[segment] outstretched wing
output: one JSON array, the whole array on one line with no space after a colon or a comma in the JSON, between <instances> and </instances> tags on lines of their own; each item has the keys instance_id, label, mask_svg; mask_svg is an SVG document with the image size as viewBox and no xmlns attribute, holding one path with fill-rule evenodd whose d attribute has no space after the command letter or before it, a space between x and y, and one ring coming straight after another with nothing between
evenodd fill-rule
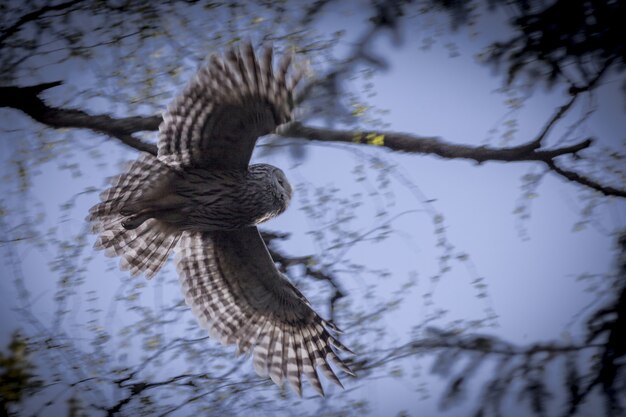
<instances>
[{"instance_id":1,"label":"outstretched wing","mask_svg":"<svg viewBox=\"0 0 626 417\"><path fill-rule=\"evenodd\" d=\"M272 48L265 49L262 59L258 60L251 45L247 43L243 49L233 48L223 57L212 55L209 64L200 70L178 98L168 108L159 129L158 157L170 164L200 167L214 167L246 170L255 144L258 137L273 132L278 126L291 120L294 103L294 91L304 72L291 70L291 54L285 55L275 73Z\"/></svg>"},{"instance_id":2,"label":"outstretched wing","mask_svg":"<svg viewBox=\"0 0 626 417\"><path fill-rule=\"evenodd\" d=\"M320 368L330 380L341 385L339 380L329 365L329 358L344 372L353 375L349 368L337 355L334 348L351 352L328 332L335 327L322 319L311 307L308 301L277 269L256 227L252 227L233 232L185 232L178 246L177 267L186 301L203 326L207 328L212 336L227 344L237 344L240 352L251 352L254 357L254 367L260 376L268 375L279 386L285 378L301 396L301 377L305 374L315 389L323 396L323 390L316 369Z\"/></svg>"}]
</instances>

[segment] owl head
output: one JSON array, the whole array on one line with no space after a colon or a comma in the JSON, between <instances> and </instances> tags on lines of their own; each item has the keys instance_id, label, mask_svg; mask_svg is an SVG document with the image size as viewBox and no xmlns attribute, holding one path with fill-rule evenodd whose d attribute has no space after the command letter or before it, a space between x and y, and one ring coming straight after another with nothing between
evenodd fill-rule
<instances>
[{"instance_id":1,"label":"owl head","mask_svg":"<svg viewBox=\"0 0 626 417\"><path fill-rule=\"evenodd\" d=\"M273 169L273 179L281 196L283 200L285 209L286 209L290 202L292 196L293 190L291 185L287 179L286 176L282 170L276 167L272 167Z\"/></svg>"},{"instance_id":2,"label":"owl head","mask_svg":"<svg viewBox=\"0 0 626 417\"><path fill-rule=\"evenodd\" d=\"M255 181L261 181L277 201L280 207L276 207L278 213L282 213L288 206L291 200L293 190L283 171L277 167L267 164L255 164L249 166L249 172L255 179Z\"/></svg>"}]
</instances>

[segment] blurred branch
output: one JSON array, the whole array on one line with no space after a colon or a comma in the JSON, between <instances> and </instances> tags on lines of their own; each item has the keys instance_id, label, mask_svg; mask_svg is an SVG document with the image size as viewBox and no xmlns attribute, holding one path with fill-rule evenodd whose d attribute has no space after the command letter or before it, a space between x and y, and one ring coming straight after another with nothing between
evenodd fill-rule
<instances>
[{"instance_id":1,"label":"blurred branch","mask_svg":"<svg viewBox=\"0 0 626 417\"><path fill-rule=\"evenodd\" d=\"M487 335L474 335L456 334L452 332L448 332L435 328L429 328L428 331L435 334L434 336L415 340L387 351L385 355L375 355L376 359L371 360L366 358L354 366L357 371L375 368L390 362L424 352L431 352L443 349L508 357L527 357L544 353L553 355L579 351L587 349L595 349L603 347L602 343L591 344L569 345L554 343L538 343L522 347L495 337Z\"/></svg>"},{"instance_id":2,"label":"blurred branch","mask_svg":"<svg viewBox=\"0 0 626 417\"><path fill-rule=\"evenodd\" d=\"M194 379L206 379L207 376L203 373L198 374L180 374L164 380L152 382L138 382L127 385L120 385L120 387L127 388L130 390L129 395L123 398L110 407L103 410L107 412L107 416L113 416L119 414L124 406L137 396L141 395L144 391L162 386L170 385L185 379L185 385L189 385L191 387L195 387Z\"/></svg>"},{"instance_id":3,"label":"blurred branch","mask_svg":"<svg viewBox=\"0 0 626 417\"><path fill-rule=\"evenodd\" d=\"M298 123L292 123L280 134L283 136L305 138L303 139L331 142L341 142L384 147L394 151L400 151L409 153L430 154L449 159L468 159L473 160L480 164L489 161L516 162L541 161L549 160L561 155L574 154L590 146L593 140L589 139L574 145L550 150L538 150L531 146L532 142L513 147L496 148L485 146L458 145L446 142L438 137L426 137L413 134L385 131L363 131L328 129L305 126Z\"/></svg>"},{"instance_id":4,"label":"blurred branch","mask_svg":"<svg viewBox=\"0 0 626 417\"><path fill-rule=\"evenodd\" d=\"M540 0L508 1L490 2L511 11L516 9L510 22L515 34L506 41L496 42L491 45L488 60L497 65L504 64L508 74L508 83L512 82L524 70L533 83L543 81L550 87L555 85L557 81L565 81L572 84L575 78L581 83L586 83L599 68L615 67L618 72L623 72L624 55L623 51L624 27L621 23L626 9L623 2L557 0L550 2Z\"/></svg>"},{"instance_id":5,"label":"blurred branch","mask_svg":"<svg viewBox=\"0 0 626 417\"><path fill-rule=\"evenodd\" d=\"M324 6L330 2L330 0L317 0L308 5L301 21L301 25L304 26L310 25L313 21L320 13Z\"/></svg>"},{"instance_id":6,"label":"blurred branch","mask_svg":"<svg viewBox=\"0 0 626 417\"><path fill-rule=\"evenodd\" d=\"M583 175L570 171L557 167L555 159L560 156L569 155L576 157L579 152L590 147L594 141L590 138L569 146L551 149L537 149L536 139L518 146L498 148L483 146L460 145L448 143L437 137L425 137L407 133L380 131L368 131L334 130L305 126L298 123L293 123L279 133L283 136L296 137L318 141L351 143L384 147L396 151L433 155L448 159L468 159L473 160L480 164L489 161L514 162L543 162L553 171L566 179L595 190L607 196L614 196L626 198L626 190L603 185Z\"/></svg>"},{"instance_id":7,"label":"blurred branch","mask_svg":"<svg viewBox=\"0 0 626 417\"><path fill-rule=\"evenodd\" d=\"M577 405L583 402L585 398L595 387L600 386L605 396L605 411L607 415L623 415L624 411L623 391L626 383L626 327L626 232L622 232L618 239L618 272L617 277L619 288L614 300L605 307L595 312L587 323L588 336L586 342L591 343L600 339L603 343L596 376L575 398L576 402L572 401L575 412Z\"/></svg>"},{"instance_id":8,"label":"blurred branch","mask_svg":"<svg viewBox=\"0 0 626 417\"><path fill-rule=\"evenodd\" d=\"M47 105L38 95L46 90L63 84L60 80L27 87L0 87L0 107L7 107L20 110L38 122L54 128L86 128L115 138L127 145L140 151L156 154L156 146L145 142L133 136L133 134L142 131L156 131L162 118L155 116L151 117L137 116L122 118L115 118L107 114L91 115L81 110L60 108Z\"/></svg>"},{"instance_id":9,"label":"blurred branch","mask_svg":"<svg viewBox=\"0 0 626 417\"><path fill-rule=\"evenodd\" d=\"M81 0L73 0L53 5L47 5L40 8L39 9L21 16L15 23L5 29L3 29L0 35L0 48L5 40L21 29L22 26L29 22L34 21L40 18L45 14L51 11L59 11L70 7L81 2Z\"/></svg>"},{"instance_id":10,"label":"blurred branch","mask_svg":"<svg viewBox=\"0 0 626 417\"><path fill-rule=\"evenodd\" d=\"M355 68L361 63L378 68L386 68L387 64L383 58L372 54L372 44L378 35L384 30L388 30L393 33L397 43L401 42L398 32L399 19L404 15L401 5L397 2L388 0L374 3L375 14L369 19L372 24L353 44L349 54L338 63L322 77L314 79L303 87L299 92L296 102L300 103L310 98L316 88L321 88L323 92L322 97L337 104L340 93L340 84L342 78L352 74ZM327 1L318 1L309 8L305 16L304 21L308 20L311 13L315 14L325 5Z\"/></svg>"},{"instance_id":11,"label":"blurred branch","mask_svg":"<svg viewBox=\"0 0 626 417\"><path fill-rule=\"evenodd\" d=\"M626 197L626 191L609 186L605 186L596 181L572 171L562 168L553 160L548 160L544 162L551 170L570 181L580 184L600 192L607 196L611 196Z\"/></svg>"},{"instance_id":12,"label":"blurred branch","mask_svg":"<svg viewBox=\"0 0 626 417\"><path fill-rule=\"evenodd\" d=\"M552 117L537 136L535 140L529 144L538 148L541 146L543 140L552 128L572 107L583 92L587 92L593 90L604 75L615 59L611 58L605 62L603 66L587 84L583 86L578 86L572 85L569 90L571 97L567 103L559 107Z\"/></svg>"},{"instance_id":13,"label":"blurred branch","mask_svg":"<svg viewBox=\"0 0 626 417\"><path fill-rule=\"evenodd\" d=\"M424 337L390 349L369 352L367 356L350 365L356 371L370 371L405 358L422 354L436 354L431 372L449 380L440 405L444 409L459 400L469 388L471 378L477 378L477 370L490 359L496 361L492 376L480 384L484 385L475 415L486 416L503 416L502 404L506 396L516 391L521 402L527 400L534 414L544 416L549 401L553 399L546 376L547 368L562 363L565 370L559 374L568 397L563 408L563 416L575 415L596 388L604 402L606 416L624 415L623 387L626 382L626 263L626 232L618 237L617 273L614 275L616 294L605 306L594 313L586 322L586 338L568 343L553 341L520 346L491 335L471 334L428 328ZM579 372L580 363L586 363L585 372Z\"/></svg>"},{"instance_id":14,"label":"blurred branch","mask_svg":"<svg viewBox=\"0 0 626 417\"><path fill-rule=\"evenodd\" d=\"M238 370L245 361L245 357L240 357L233 366L226 371L217 376L212 377L204 373L186 373L177 375L163 380L150 382L140 381L127 384L117 381L118 386L129 390L128 395L122 398L111 406L100 408L107 413L106 415L111 417L119 414L126 405L136 398L142 395L145 391L159 387L177 385L188 387L193 392L198 392L201 385L201 380L205 382L210 380L216 383L223 381L227 381L229 376ZM198 398L204 397L232 384L225 384L223 385L215 385L212 389L202 391ZM189 401L185 401L178 406L174 410L186 405ZM170 411L161 415L170 414Z\"/></svg>"},{"instance_id":15,"label":"blurred branch","mask_svg":"<svg viewBox=\"0 0 626 417\"><path fill-rule=\"evenodd\" d=\"M571 358L583 351L593 350L597 351L605 348L602 343L565 344L556 342L537 343L526 346L519 346L494 336L462 334L431 328L429 337L412 341L404 345L381 352L369 352L369 356L349 365L358 372L373 370L408 357L427 354L435 356L431 372L448 381L439 406L444 410L455 404L459 404L471 387L473 378L479 379L478 370L496 362L492 375L480 383L483 387L481 397L477 402L476 416L503 416L502 401L507 395L514 396L517 390L520 402L527 399L534 414L543 415L540 410L544 408L550 398L544 373L547 366L562 358L574 362ZM578 373L572 382L570 374L565 376L564 386L569 389L570 396L576 391L568 388L578 382ZM579 403L584 400L586 394L580 398ZM570 404L574 400L570 397Z\"/></svg>"},{"instance_id":16,"label":"blurred branch","mask_svg":"<svg viewBox=\"0 0 626 417\"><path fill-rule=\"evenodd\" d=\"M425 137L413 134L383 131L363 131L328 129L306 126L296 122L290 124L279 130L278 135L283 136L330 142L340 142L384 147L396 151L434 155L448 159L470 159L480 164L489 161L514 162L542 162L552 171L566 179L597 191L605 195L626 198L626 191L602 184L584 175L561 168L555 159L566 154L577 158L579 152L590 147L594 141L590 138L572 145L551 149L540 149L541 143L553 125L569 110L580 93L589 89L600 79L601 73L587 86L572 92L572 99L558 109L537 137L528 142L518 146L498 148L482 146L463 145L448 143L437 137ZM133 134L142 131L157 131L161 120L160 116L136 116L121 118L116 118L106 114L91 115L81 110L60 108L47 105L39 96L41 92L63 84L59 81L26 87L0 87L0 107L7 107L20 110L37 121L54 128L85 128L108 135L137 150L157 155L157 146L138 139Z\"/></svg>"},{"instance_id":17,"label":"blurred branch","mask_svg":"<svg viewBox=\"0 0 626 417\"><path fill-rule=\"evenodd\" d=\"M535 138L519 146L505 148L479 147L446 143L439 137L421 137L413 134L377 131L361 131L333 130L303 126L298 123L292 123L279 133L284 136L298 137L312 140L342 142L382 146L393 150L413 153L432 154L448 159L471 159L480 164L487 161L515 162L534 161L544 162L550 170L566 179L595 190L607 196L616 196L626 198L626 190L603 185L583 175L559 167L555 159L563 155L571 155L577 158L579 152L591 146L593 139L589 138L573 145L552 149L540 149L544 140L552 129L567 113L573 106L582 93L593 91L614 62L615 57L610 57L588 82L582 86L572 85L569 90L570 100L558 108ZM360 57L370 39L366 36L356 46L351 58L335 71L342 71L354 64Z\"/></svg>"}]
</instances>

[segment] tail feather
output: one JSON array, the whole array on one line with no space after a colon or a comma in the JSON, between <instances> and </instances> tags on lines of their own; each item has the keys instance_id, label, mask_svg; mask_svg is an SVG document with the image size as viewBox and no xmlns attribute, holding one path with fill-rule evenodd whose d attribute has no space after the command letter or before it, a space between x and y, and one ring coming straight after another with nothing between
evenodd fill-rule
<instances>
[{"instance_id":1,"label":"tail feather","mask_svg":"<svg viewBox=\"0 0 626 417\"><path fill-rule=\"evenodd\" d=\"M92 208L87 219L92 224L92 231L99 235L94 248L105 250L106 255L112 257L117 256L121 257L121 269L130 271L133 277L143 272L149 278L155 275L163 266L180 237L180 233L174 226L150 217L149 213L135 212L142 207L142 202L149 200L150 194L156 192L163 181L167 180L167 175L172 169L152 155L145 154L129 165L128 171L112 179L111 187L101 194L101 202Z\"/></svg>"},{"instance_id":2,"label":"tail feather","mask_svg":"<svg viewBox=\"0 0 626 417\"><path fill-rule=\"evenodd\" d=\"M90 214L87 219L92 222L95 232L99 232L105 229L97 229L101 226L106 226L108 216L112 222L116 220L123 211L138 200L149 190L156 188L159 182L163 180L171 169L168 165L160 161L155 157L149 154L142 154L139 158L131 163L126 172L113 178L111 182L111 187L107 189L100 194L101 202L90 209ZM131 213L124 213L125 216Z\"/></svg>"}]
</instances>

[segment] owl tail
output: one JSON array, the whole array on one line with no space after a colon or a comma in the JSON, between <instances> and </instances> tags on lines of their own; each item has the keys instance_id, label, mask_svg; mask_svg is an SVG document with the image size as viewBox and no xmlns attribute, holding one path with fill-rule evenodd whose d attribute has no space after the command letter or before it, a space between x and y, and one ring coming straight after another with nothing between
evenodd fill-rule
<instances>
[{"instance_id":1,"label":"owl tail","mask_svg":"<svg viewBox=\"0 0 626 417\"><path fill-rule=\"evenodd\" d=\"M129 165L128 171L112 179L112 186L103 192L100 197L102 201L91 209L87 219L91 224L93 232L99 235L94 248L104 250L107 256L121 256L121 270L129 270L133 276L143 273L149 278L156 274L167 260L172 250L180 238L181 232L170 224L160 221L141 211L146 203L155 199L155 195L172 174L172 168L151 155L145 154Z\"/></svg>"}]
</instances>

